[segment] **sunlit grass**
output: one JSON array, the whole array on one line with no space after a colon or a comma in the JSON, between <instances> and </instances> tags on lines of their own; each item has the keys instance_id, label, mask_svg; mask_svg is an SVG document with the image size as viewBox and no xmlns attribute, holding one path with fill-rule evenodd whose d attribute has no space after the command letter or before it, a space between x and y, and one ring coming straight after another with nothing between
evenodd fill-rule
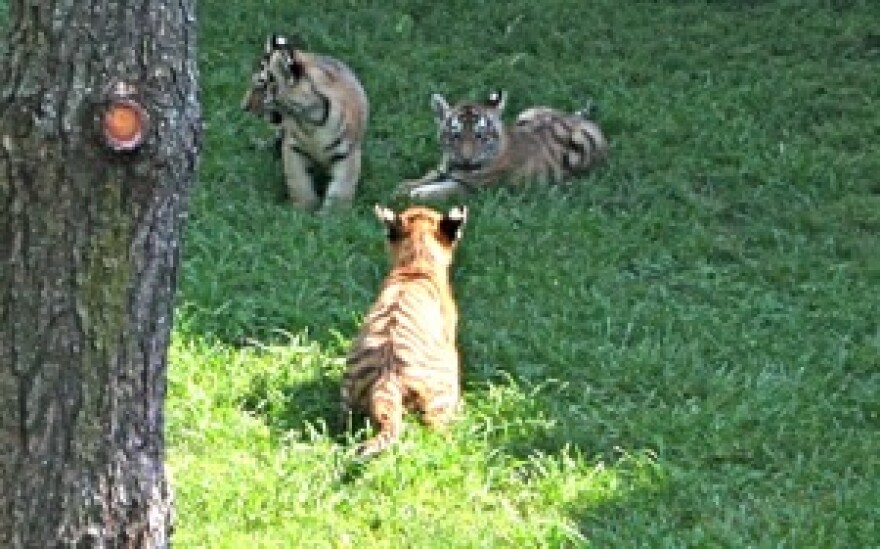
<instances>
[{"instance_id":1,"label":"sunlit grass","mask_svg":"<svg viewBox=\"0 0 880 549\"><path fill-rule=\"evenodd\" d=\"M237 547L244 543L270 547L321 545L398 547L401 539L420 547L441 546L442 540L455 539L466 545L505 546L551 546L584 539L576 523L565 513L566 506L584 503L591 507L662 489L666 474L652 453L627 454L618 449L611 467L606 460L587 459L575 446L566 445L551 453L536 452L515 456L499 450L499 441L528 434L535 428L553 428L548 418L521 418L516 415L541 389L527 393L513 383L492 388L472 406L468 418L445 436L431 433L412 423L407 439L385 458L360 467L344 456L345 441L330 433L321 417L334 403L292 399L284 392L301 390L300 386L319 387L326 366L333 362L315 346L292 341L287 345L234 349L221 345L174 345L172 355L176 366L171 383L172 402L179 402L169 423L169 436L174 449L168 463L177 487L178 512L199 528L179 531L176 541L184 546ZM282 421L276 431L263 421ZM187 394L185 402L175 396ZM297 426L286 429L285 421Z\"/></svg>"}]
</instances>

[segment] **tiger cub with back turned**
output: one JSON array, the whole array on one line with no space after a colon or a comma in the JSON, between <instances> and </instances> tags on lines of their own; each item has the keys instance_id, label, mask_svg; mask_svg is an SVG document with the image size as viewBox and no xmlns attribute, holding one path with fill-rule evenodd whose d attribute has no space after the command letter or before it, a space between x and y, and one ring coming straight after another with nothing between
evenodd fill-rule
<instances>
[{"instance_id":1,"label":"tiger cub with back turned","mask_svg":"<svg viewBox=\"0 0 880 549\"><path fill-rule=\"evenodd\" d=\"M434 94L431 100L442 149L442 159L438 168L419 179L403 182L396 192L415 198L441 198L506 182L515 185L531 182L546 183L559 183L588 171L607 156L608 144L599 126L590 119L587 110L569 114L547 107L534 107L521 112L512 126L503 124L502 117L507 95L501 91L492 93L486 102L465 102L450 106L442 95Z\"/></svg>"},{"instance_id":2,"label":"tiger cub with back turned","mask_svg":"<svg viewBox=\"0 0 880 549\"><path fill-rule=\"evenodd\" d=\"M338 205L347 206L352 202L359 181L362 159L362 147L367 125L369 108L366 93L352 70L339 60L296 48L287 38L272 34L266 41L264 53L243 101L243 108L263 118L280 128L282 160L286 184L291 201L302 210L316 209L322 203L313 178L315 169L324 170L329 176L329 183L323 201L323 209L328 210Z\"/></svg>"},{"instance_id":3,"label":"tiger cub with back turned","mask_svg":"<svg viewBox=\"0 0 880 549\"><path fill-rule=\"evenodd\" d=\"M444 215L425 207L413 207L399 213L377 205L376 214L384 224L391 258L391 268L350 352L342 384L342 410L345 421L355 412L368 414L379 430L376 436L358 446L357 454L362 457L374 456L396 441L402 433L404 409L421 412L423 420L428 426L441 427L452 419L458 407L460 395L459 356L456 343L457 309L451 288L449 274L455 248L460 240L467 215L465 207L453 208Z\"/></svg>"}]
</instances>

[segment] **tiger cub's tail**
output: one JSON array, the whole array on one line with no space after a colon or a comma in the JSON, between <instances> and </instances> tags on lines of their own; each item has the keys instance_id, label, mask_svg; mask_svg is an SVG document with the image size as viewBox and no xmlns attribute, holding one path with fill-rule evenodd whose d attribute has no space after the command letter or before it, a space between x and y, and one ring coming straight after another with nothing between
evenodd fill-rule
<instances>
[{"instance_id":1,"label":"tiger cub's tail","mask_svg":"<svg viewBox=\"0 0 880 549\"><path fill-rule=\"evenodd\" d=\"M596 118L599 111L599 104L589 99L585 107L575 112L575 120L580 121L572 125L570 137L566 145L567 153L564 161L567 167L574 172L584 171L607 158L609 150L609 144L604 134L596 122Z\"/></svg>"}]
</instances>

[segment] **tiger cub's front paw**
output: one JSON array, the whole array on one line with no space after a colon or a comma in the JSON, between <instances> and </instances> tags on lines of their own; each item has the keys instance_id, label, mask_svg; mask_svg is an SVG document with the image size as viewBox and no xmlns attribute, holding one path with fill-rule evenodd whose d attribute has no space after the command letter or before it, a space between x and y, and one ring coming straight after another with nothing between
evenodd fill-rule
<instances>
[{"instance_id":1,"label":"tiger cub's front paw","mask_svg":"<svg viewBox=\"0 0 880 549\"><path fill-rule=\"evenodd\" d=\"M317 212L320 215L330 215L351 210L353 201L351 197L340 197L327 195L324 200L323 204Z\"/></svg>"},{"instance_id":2,"label":"tiger cub's front paw","mask_svg":"<svg viewBox=\"0 0 880 549\"><path fill-rule=\"evenodd\" d=\"M414 180L407 180L400 183L395 189L392 194L393 197L412 197L412 191L420 187L423 183L423 179L416 179Z\"/></svg>"}]
</instances>

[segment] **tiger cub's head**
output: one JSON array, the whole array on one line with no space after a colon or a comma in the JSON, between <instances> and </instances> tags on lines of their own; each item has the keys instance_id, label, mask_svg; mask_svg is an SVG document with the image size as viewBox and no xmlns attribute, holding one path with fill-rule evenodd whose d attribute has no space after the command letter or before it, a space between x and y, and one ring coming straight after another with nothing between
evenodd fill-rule
<instances>
[{"instance_id":1,"label":"tiger cub's head","mask_svg":"<svg viewBox=\"0 0 880 549\"><path fill-rule=\"evenodd\" d=\"M495 91L483 102L465 102L450 106L442 95L434 94L430 100L438 126L439 138L447 165L451 169L475 171L486 167L498 156L504 145L504 130L502 120L502 114L506 101L506 94L502 91Z\"/></svg>"},{"instance_id":2,"label":"tiger cub's head","mask_svg":"<svg viewBox=\"0 0 880 549\"><path fill-rule=\"evenodd\" d=\"M392 268L410 265L417 260L426 260L438 267L447 268L451 263L454 250L461 238L467 218L467 208L463 206L452 207L447 213L443 214L429 208L418 206L411 207L399 213L378 204L374 207L376 215L385 226L388 245L392 261Z\"/></svg>"},{"instance_id":3,"label":"tiger cub's head","mask_svg":"<svg viewBox=\"0 0 880 549\"><path fill-rule=\"evenodd\" d=\"M283 115L291 115L307 119L323 116L327 108L327 98L318 91L310 73L315 71L314 56L304 51L291 40L283 36L273 34L267 38L264 55L265 69L273 94L273 107Z\"/></svg>"},{"instance_id":4,"label":"tiger cub's head","mask_svg":"<svg viewBox=\"0 0 880 549\"><path fill-rule=\"evenodd\" d=\"M271 35L266 41L263 53L257 62L254 71L251 76L250 86L246 92L241 105L242 109L266 120L273 124L280 124L282 120L282 115L278 107L278 84L274 74L268 69L272 53L278 45L286 43L286 39L277 35Z\"/></svg>"}]
</instances>

